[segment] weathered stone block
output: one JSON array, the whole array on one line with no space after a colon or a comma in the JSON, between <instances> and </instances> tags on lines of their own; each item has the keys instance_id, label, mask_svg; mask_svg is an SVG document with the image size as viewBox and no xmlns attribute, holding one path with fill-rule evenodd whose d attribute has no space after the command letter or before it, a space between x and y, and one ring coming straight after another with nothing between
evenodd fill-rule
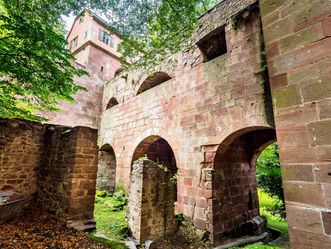
<instances>
[{"instance_id":1,"label":"weathered stone block","mask_svg":"<svg viewBox=\"0 0 331 249\"><path fill-rule=\"evenodd\" d=\"M307 44L321 39L324 37L324 33L323 26L321 22L318 23L313 25L305 29L299 31L291 35L287 36L279 41L280 52L283 53L287 53L285 52L291 51L306 45Z\"/></svg>"},{"instance_id":2,"label":"weathered stone block","mask_svg":"<svg viewBox=\"0 0 331 249\"><path fill-rule=\"evenodd\" d=\"M312 183L300 182L293 182L285 181L283 182L284 188L284 192L286 200L289 201L296 202L304 204L309 205L320 207L325 207L325 201L323 197L323 193L321 184Z\"/></svg>"},{"instance_id":3,"label":"weathered stone block","mask_svg":"<svg viewBox=\"0 0 331 249\"><path fill-rule=\"evenodd\" d=\"M314 180L314 175L313 166L311 165L299 165L301 164L295 165L297 164L291 165L284 164L281 166L282 170L282 177L283 181L302 181L313 182Z\"/></svg>"},{"instance_id":4,"label":"weathered stone block","mask_svg":"<svg viewBox=\"0 0 331 249\"><path fill-rule=\"evenodd\" d=\"M308 124L307 127L309 132L310 144L313 146L321 145L320 146L326 145L330 145L331 143L331 120L324 120L326 121L313 122Z\"/></svg>"},{"instance_id":5,"label":"weathered stone block","mask_svg":"<svg viewBox=\"0 0 331 249\"><path fill-rule=\"evenodd\" d=\"M292 228L300 228L300 230L306 231L312 233L323 233L323 227L319 210L304 208L296 206L288 205L287 204L286 211L287 215L289 224Z\"/></svg>"},{"instance_id":6,"label":"weathered stone block","mask_svg":"<svg viewBox=\"0 0 331 249\"><path fill-rule=\"evenodd\" d=\"M298 85L294 85L283 88L273 90L273 97L276 108L277 109L279 109L295 105L298 105L302 103L302 97L301 99L300 89Z\"/></svg>"}]
</instances>

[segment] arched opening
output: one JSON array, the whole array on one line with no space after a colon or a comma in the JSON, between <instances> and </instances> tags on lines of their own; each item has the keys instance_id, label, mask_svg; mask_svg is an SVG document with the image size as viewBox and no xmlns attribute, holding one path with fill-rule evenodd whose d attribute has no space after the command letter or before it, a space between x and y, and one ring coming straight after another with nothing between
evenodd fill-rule
<instances>
[{"instance_id":1,"label":"arched opening","mask_svg":"<svg viewBox=\"0 0 331 249\"><path fill-rule=\"evenodd\" d=\"M153 74L145 79L145 80L141 85L138 90L137 95L142 93L143 92L144 92L171 79L171 78L167 73L161 72L157 72Z\"/></svg>"},{"instance_id":2,"label":"arched opening","mask_svg":"<svg viewBox=\"0 0 331 249\"><path fill-rule=\"evenodd\" d=\"M256 161L262 150L268 145L276 140L276 135L274 129L263 127L252 127L235 132L223 141L220 145L216 153L214 163L213 200L213 224L214 232L213 236L215 244L221 244L232 239L244 236L261 235L266 231L266 223L264 219L260 217L256 176Z\"/></svg>"},{"instance_id":3,"label":"arched opening","mask_svg":"<svg viewBox=\"0 0 331 249\"><path fill-rule=\"evenodd\" d=\"M116 98L112 97L108 102L107 107L106 105L106 110L111 108L119 104Z\"/></svg>"},{"instance_id":4,"label":"arched opening","mask_svg":"<svg viewBox=\"0 0 331 249\"><path fill-rule=\"evenodd\" d=\"M98 157L98 164L97 181L97 185L96 183L97 190L106 191L109 193L113 192L115 188L116 168L116 159L115 154L113 148L108 144L104 144L100 149Z\"/></svg>"},{"instance_id":5,"label":"arched opening","mask_svg":"<svg viewBox=\"0 0 331 249\"><path fill-rule=\"evenodd\" d=\"M176 176L177 168L174 153L168 142L164 139L158 136L150 136L142 141L137 147L134 153L132 161L132 166L129 195L128 214L128 223L133 235L137 240L142 241L149 239L154 240L174 233L176 229L175 210L175 203L177 199L177 185Z\"/></svg>"}]
</instances>

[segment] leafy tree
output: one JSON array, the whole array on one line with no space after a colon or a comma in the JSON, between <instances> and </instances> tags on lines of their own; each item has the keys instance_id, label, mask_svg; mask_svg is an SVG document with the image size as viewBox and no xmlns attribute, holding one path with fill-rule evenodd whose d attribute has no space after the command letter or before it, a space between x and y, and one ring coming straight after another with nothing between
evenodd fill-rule
<instances>
[{"instance_id":1,"label":"leafy tree","mask_svg":"<svg viewBox=\"0 0 331 249\"><path fill-rule=\"evenodd\" d=\"M198 17L219 1L217 0L158 0L130 1L115 1L117 6L110 6L109 11L105 13L110 21L110 27L122 34L123 41L119 47L119 52L122 54L121 61L124 67L132 69L139 68L145 68L150 71L170 54L180 51L189 47L189 39L198 25Z\"/></svg>"},{"instance_id":2,"label":"leafy tree","mask_svg":"<svg viewBox=\"0 0 331 249\"><path fill-rule=\"evenodd\" d=\"M256 167L257 175L257 179L258 187L271 196L276 198L276 200L279 200L277 204L280 213L283 217L285 215L284 210L285 206L284 205L284 197L282 181L280 164L279 157L278 147L277 143L273 143L264 149L257 161Z\"/></svg>"},{"instance_id":3,"label":"leafy tree","mask_svg":"<svg viewBox=\"0 0 331 249\"><path fill-rule=\"evenodd\" d=\"M54 111L59 100L64 100L73 101L72 95L83 88L74 84L73 77L83 75L85 71L75 69L72 63L73 57L66 48L66 42L59 17L60 13L56 6L50 5L47 1L19 0L0 0L0 62L0 116L4 118L23 118L33 120L40 120L43 118L34 113L42 109L50 111Z\"/></svg>"},{"instance_id":4,"label":"leafy tree","mask_svg":"<svg viewBox=\"0 0 331 249\"><path fill-rule=\"evenodd\" d=\"M76 69L73 65L73 57L66 48L67 43L64 37L63 22L60 16L67 15L73 12L77 14L84 7L89 7L108 17L111 27L122 34L124 40L120 47L122 55L122 61L126 66L132 68L143 67L153 70L153 66L160 63L169 53L177 52L185 47L185 43L197 26L198 22L197 18L204 11L214 4L218 0L140 0L136 1L130 0L25 0L0 0L0 117L7 118L23 118L33 120L42 120L43 118L37 114L39 110L55 111L59 100L73 101L72 95L83 88L75 84L73 78L86 74L83 70Z\"/></svg>"}]
</instances>

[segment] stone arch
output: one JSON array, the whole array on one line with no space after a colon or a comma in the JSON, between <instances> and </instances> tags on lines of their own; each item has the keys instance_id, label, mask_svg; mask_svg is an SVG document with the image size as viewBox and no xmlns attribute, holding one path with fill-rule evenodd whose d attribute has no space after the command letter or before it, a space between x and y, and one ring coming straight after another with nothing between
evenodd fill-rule
<instances>
[{"instance_id":1,"label":"stone arch","mask_svg":"<svg viewBox=\"0 0 331 249\"><path fill-rule=\"evenodd\" d=\"M172 78L166 73L161 71L157 72L156 72L146 78L140 85L136 94L137 95L141 94L141 93L146 91L169 80Z\"/></svg>"},{"instance_id":2,"label":"stone arch","mask_svg":"<svg viewBox=\"0 0 331 249\"><path fill-rule=\"evenodd\" d=\"M128 223L134 237L140 241L149 239L154 240L165 236L174 233L176 228L175 213L175 203L177 199L177 184L175 178L177 170L176 160L172 148L166 140L158 136L149 136L139 143L133 154L131 176L129 192L128 216Z\"/></svg>"},{"instance_id":3,"label":"stone arch","mask_svg":"<svg viewBox=\"0 0 331 249\"><path fill-rule=\"evenodd\" d=\"M119 104L116 98L114 97L112 97L108 102L106 108L106 110L111 108Z\"/></svg>"},{"instance_id":4,"label":"stone arch","mask_svg":"<svg viewBox=\"0 0 331 249\"><path fill-rule=\"evenodd\" d=\"M263 233L265 228L263 219L259 215L259 208L257 190L255 162L262 151L265 147L276 140L276 134L274 128L258 126L260 127L249 127L236 131L226 138L219 146L215 155L213 169L213 193L212 197L213 201L212 211L213 237L214 243L218 244L230 237L238 237L248 235L257 235ZM260 227L256 224L260 222Z\"/></svg>"},{"instance_id":5,"label":"stone arch","mask_svg":"<svg viewBox=\"0 0 331 249\"><path fill-rule=\"evenodd\" d=\"M99 150L98 161L97 183L97 185L96 186L98 190L104 190L102 191L112 192L115 190L116 176L116 158L115 153L112 146L108 144L104 144Z\"/></svg>"}]
</instances>

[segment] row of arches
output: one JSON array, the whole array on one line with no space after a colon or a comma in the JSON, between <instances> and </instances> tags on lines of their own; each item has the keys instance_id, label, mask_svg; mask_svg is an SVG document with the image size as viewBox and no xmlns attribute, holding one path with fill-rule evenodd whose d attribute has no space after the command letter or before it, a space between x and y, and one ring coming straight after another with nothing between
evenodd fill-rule
<instances>
[{"instance_id":1,"label":"row of arches","mask_svg":"<svg viewBox=\"0 0 331 249\"><path fill-rule=\"evenodd\" d=\"M257 193L256 172L256 160L265 147L276 140L276 135L274 129L266 127L250 127L235 132L228 136L217 148L213 162L210 166L213 170L213 175L210 179L212 188L212 196L208 197L211 213L210 217L206 219L206 228L211 227L210 231L212 239L216 243L220 242L224 237L228 237L250 235L255 232L253 228L249 226L249 221L259 215L259 206ZM155 195L142 191L142 212L146 217L142 217L142 221L154 220L155 222L143 224L145 228L151 226L143 233L138 232L142 240L147 239L156 239L156 237L168 234L175 231L169 228L175 219L177 195L177 188L184 187L176 183L175 187L167 184L157 177L158 173L155 179L142 175L142 186L148 189L159 189ZM135 171L135 167L146 167L146 171L151 170L153 166L145 166L148 165L164 165L170 172L169 176L163 176L162 180L169 178L177 173L177 163L175 154L169 143L163 138L159 136L149 136L141 141L136 148L133 153L131 164L131 170ZM109 144L101 147L100 152L104 157L104 153L108 153L108 162L107 166L112 167L115 175L116 169L116 160L114 151ZM108 179L111 185L110 189L115 187L115 176ZM169 203L169 197L172 205L163 206L159 203ZM167 215L157 216L167 211ZM199 183L200 186L208 186L204 183ZM138 161L145 161L145 164L138 163ZM158 228L152 226L158 223ZM167 192L167 195L162 195L163 192ZM145 173L150 176L153 173ZM151 181L148 185L145 181ZM169 194L169 192L174 192L174 194ZM153 231L158 231L158 233L153 233Z\"/></svg>"},{"instance_id":2,"label":"row of arches","mask_svg":"<svg viewBox=\"0 0 331 249\"><path fill-rule=\"evenodd\" d=\"M136 95L138 95L142 93L167 81L171 79L171 77L167 73L160 71L158 72L156 72L146 78L140 85L137 91L136 90ZM115 97L111 97L106 106L106 110L111 108L117 105L118 103L117 99Z\"/></svg>"}]
</instances>

